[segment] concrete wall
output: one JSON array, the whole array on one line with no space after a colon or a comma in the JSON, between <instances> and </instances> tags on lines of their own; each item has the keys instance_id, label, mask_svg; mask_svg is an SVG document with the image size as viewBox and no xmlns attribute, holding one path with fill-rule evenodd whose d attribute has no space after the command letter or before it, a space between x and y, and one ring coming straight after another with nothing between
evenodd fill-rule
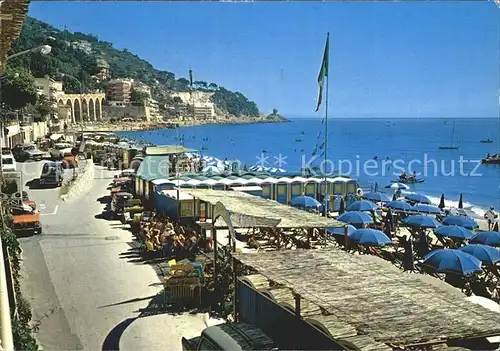
<instances>
[{"instance_id":1,"label":"concrete wall","mask_svg":"<svg viewBox=\"0 0 500 351\"><path fill-rule=\"evenodd\" d=\"M126 117L137 118L141 118L145 117L149 119L150 118L149 113L149 109L144 106L129 106L121 107L109 106L105 106L103 110L104 116L108 120L112 118L117 119Z\"/></svg>"}]
</instances>

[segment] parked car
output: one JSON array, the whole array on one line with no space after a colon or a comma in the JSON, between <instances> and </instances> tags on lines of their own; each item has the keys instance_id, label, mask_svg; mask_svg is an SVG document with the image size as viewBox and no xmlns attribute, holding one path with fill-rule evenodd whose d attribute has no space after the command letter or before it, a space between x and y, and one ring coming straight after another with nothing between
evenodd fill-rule
<instances>
[{"instance_id":1,"label":"parked car","mask_svg":"<svg viewBox=\"0 0 500 351\"><path fill-rule=\"evenodd\" d=\"M24 201L22 205L18 207L11 207L12 216L11 227L14 233L29 232L35 234L42 234L42 229L40 221L40 215L36 208L36 203L33 201Z\"/></svg>"},{"instance_id":2,"label":"parked car","mask_svg":"<svg viewBox=\"0 0 500 351\"><path fill-rule=\"evenodd\" d=\"M16 161L23 162L29 160L35 160L33 161L41 160L46 157L47 153L39 150L35 144L17 144L12 150L12 152L16 160Z\"/></svg>"},{"instance_id":3,"label":"parked car","mask_svg":"<svg viewBox=\"0 0 500 351\"><path fill-rule=\"evenodd\" d=\"M236 323L232 324L228 323L207 327L202 331L201 336L190 339L182 338L182 347L184 351L213 350L229 351L238 350L279 350L275 344L265 333L255 326L241 323Z\"/></svg>"},{"instance_id":4,"label":"parked car","mask_svg":"<svg viewBox=\"0 0 500 351\"><path fill-rule=\"evenodd\" d=\"M103 162L104 158L104 156L106 153L106 151L102 150L95 150L93 154L93 160L95 164L99 164Z\"/></svg>"},{"instance_id":5,"label":"parked car","mask_svg":"<svg viewBox=\"0 0 500 351\"><path fill-rule=\"evenodd\" d=\"M71 150L72 146L70 143L56 143L50 150L50 158L55 161L61 159L61 154L62 150L70 148Z\"/></svg>"},{"instance_id":6,"label":"parked car","mask_svg":"<svg viewBox=\"0 0 500 351\"><path fill-rule=\"evenodd\" d=\"M42 168L42 172L39 179L41 185L52 185L61 186L63 182L64 178L64 172L62 162L46 162Z\"/></svg>"},{"instance_id":7,"label":"parked car","mask_svg":"<svg viewBox=\"0 0 500 351\"><path fill-rule=\"evenodd\" d=\"M11 154L2 154L1 156L0 154L1 159L2 169L3 172L9 172L16 171L16 162L14 156Z\"/></svg>"}]
</instances>

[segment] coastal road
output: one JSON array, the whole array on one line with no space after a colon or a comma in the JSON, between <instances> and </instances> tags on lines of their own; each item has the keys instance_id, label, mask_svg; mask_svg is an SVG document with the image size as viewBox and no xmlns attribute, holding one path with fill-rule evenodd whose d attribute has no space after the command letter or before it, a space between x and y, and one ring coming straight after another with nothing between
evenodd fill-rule
<instances>
[{"instance_id":1,"label":"coastal road","mask_svg":"<svg viewBox=\"0 0 500 351\"><path fill-rule=\"evenodd\" d=\"M108 194L106 188L116 172L97 168L94 181L80 198L65 202L58 199L59 189L26 189L31 199L41 206L42 235L20 239L23 250L22 281L22 290L32 306L34 323L38 330L37 339L43 348L49 350L118 350L150 349L155 350L181 350L181 336L197 336L205 326L203 314L172 316L156 306L162 301L161 289L158 285L159 280L153 267L142 262L135 253L132 234L118 221L107 221L99 217L105 206L102 197ZM37 177L43 163L22 163L19 166L25 175L24 183L33 184L32 179Z\"/></svg>"}]
</instances>

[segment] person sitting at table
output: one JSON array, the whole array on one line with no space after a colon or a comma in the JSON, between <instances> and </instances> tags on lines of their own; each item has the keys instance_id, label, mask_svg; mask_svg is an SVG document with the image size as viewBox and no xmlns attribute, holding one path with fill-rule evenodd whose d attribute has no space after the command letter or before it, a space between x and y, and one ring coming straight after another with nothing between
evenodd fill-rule
<instances>
[{"instance_id":1,"label":"person sitting at table","mask_svg":"<svg viewBox=\"0 0 500 351\"><path fill-rule=\"evenodd\" d=\"M198 240L196 231L192 230L194 231L191 231L191 234L189 234L185 244L187 252L192 254L195 253L198 247L198 244L199 240Z\"/></svg>"},{"instance_id":2,"label":"person sitting at table","mask_svg":"<svg viewBox=\"0 0 500 351\"><path fill-rule=\"evenodd\" d=\"M152 238L150 233L148 233L145 238L145 243L147 252L148 251L154 251L154 247Z\"/></svg>"},{"instance_id":3,"label":"person sitting at table","mask_svg":"<svg viewBox=\"0 0 500 351\"><path fill-rule=\"evenodd\" d=\"M173 252L173 236L165 236L165 240L162 248L164 257L168 259L172 256Z\"/></svg>"}]
</instances>

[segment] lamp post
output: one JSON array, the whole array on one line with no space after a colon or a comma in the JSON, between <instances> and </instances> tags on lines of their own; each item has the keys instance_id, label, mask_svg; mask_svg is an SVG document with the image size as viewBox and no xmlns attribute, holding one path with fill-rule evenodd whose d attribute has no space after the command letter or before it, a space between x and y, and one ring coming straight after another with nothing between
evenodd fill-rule
<instances>
[{"instance_id":1,"label":"lamp post","mask_svg":"<svg viewBox=\"0 0 500 351\"><path fill-rule=\"evenodd\" d=\"M4 260L2 239L0 242L0 306L1 334L2 346L4 350L14 350L13 336L10 311L10 307ZM38 47L20 52L6 57L5 64L11 59L27 54L35 52L39 52L44 55L51 53L51 47L48 45L43 45ZM2 144L3 134L2 108L1 79L0 80L0 148ZM2 158L0 154L0 187L4 185ZM5 226L4 212L4 207L0 208L1 225ZM4 68L4 64L0 64L0 78Z\"/></svg>"}]
</instances>

